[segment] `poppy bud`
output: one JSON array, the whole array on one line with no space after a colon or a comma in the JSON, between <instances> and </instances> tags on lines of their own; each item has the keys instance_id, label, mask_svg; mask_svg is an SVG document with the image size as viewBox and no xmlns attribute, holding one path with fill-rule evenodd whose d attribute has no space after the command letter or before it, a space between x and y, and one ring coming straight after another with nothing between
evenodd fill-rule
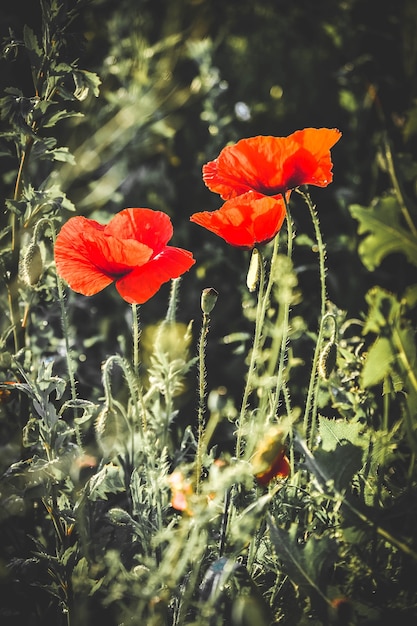
<instances>
[{"instance_id":1,"label":"poppy bud","mask_svg":"<svg viewBox=\"0 0 417 626\"><path fill-rule=\"evenodd\" d=\"M218 292L213 288L207 288L202 291L201 302L201 308L204 314L209 314L213 309L217 301L218 296Z\"/></svg>"},{"instance_id":2,"label":"poppy bud","mask_svg":"<svg viewBox=\"0 0 417 626\"><path fill-rule=\"evenodd\" d=\"M39 245L36 242L32 241L28 247L23 258L22 269L22 278L28 285L33 286L37 284L43 271L43 262Z\"/></svg>"},{"instance_id":3,"label":"poppy bud","mask_svg":"<svg viewBox=\"0 0 417 626\"><path fill-rule=\"evenodd\" d=\"M258 283L260 271L260 257L259 252L255 247L252 252L250 263L247 275L247 286L250 292L254 292Z\"/></svg>"},{"instance_id":4,"label":"poppy bud","mask_svg":"<svg viewBox=\"0 0 417 626\"><path fill-rule=\"evenodd\" d=\"M318 372L321 378L327 381L336 366L337 356L337 343L333 341L329 341L324 347L319 357L318 368Z\"/></svg>"}]
</instances>

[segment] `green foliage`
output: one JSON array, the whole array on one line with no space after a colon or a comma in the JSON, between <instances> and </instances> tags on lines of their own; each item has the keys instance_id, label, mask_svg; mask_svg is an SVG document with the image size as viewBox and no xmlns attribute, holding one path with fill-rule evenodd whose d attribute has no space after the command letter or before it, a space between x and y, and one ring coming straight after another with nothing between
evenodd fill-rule
<instances>
[{"instance_id":1,"label":"green foliage","mask_svg":"<svg viewBox=\"0 0 417 626\"><path fill-rule=\"evenodd\" d=\"M415 195L417 166L412 151L416 135L415 64L412 48L416 15L411 0L395 5L377 2L369 15L358 2L286 3L233 3L39 0L3 38L3 67L9 80L0 97L2 178L0 315L0 582L5 600L0 619L15 623L87 626L92 623L215 626L387 623L414 623L417 601L414 579L417 571L416 508L417 399L415 313L417 290L413 274L417 260ZM243 250L229 250L184 228L190 211L210 205L201 178L201 166L229 141L255 134L278 134L311 125L340 126L343 133L340 152L335 152L334 185L321 192L316 210L306 191L291 198L291 215L278 240L263 247L249 292L244 285L249 259ZM55 272L52 257L55 232L71 212L102 221L126 206L151 206L171 214L179 240L189 238L199 264L195 275L173 282L164 320L159 296L142 308L140 322L110 290L88 300L67 291ZM258 446L270 453L278 450L289 457L290 476L259 485L251 461ZM204 312L199 348L200 291L213 283L219 296L215 309ZM280 428L278 440L269 437L271 423ZM410 91L398 88L405 75ZM322 243L318 215L328 242Z\"/></svg>"},{"instance_id":2,"label":"green foliage","mask_svg":"<svg viewBox=\"0 0 417 626\"><path fill-rule=\"evenodd\" d=\"M400 221L401 213L401 208L395 196L389 195L377 200L371 207L367 208L356 205L350 206L350 211L353 217L359 221L358 233L366 236L359 244L358 251L365 266L371 271L380 265L383 259L391 253L403 253L411 264L417 265L417 240L415 235L401 225Z\"/></svg>"}]
</instances>

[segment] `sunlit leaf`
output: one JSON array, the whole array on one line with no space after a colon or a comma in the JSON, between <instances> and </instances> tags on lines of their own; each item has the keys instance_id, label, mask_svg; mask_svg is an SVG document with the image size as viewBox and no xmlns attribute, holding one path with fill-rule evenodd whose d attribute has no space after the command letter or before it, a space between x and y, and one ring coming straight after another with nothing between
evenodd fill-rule
<instances>
[{"instance_id":1,"label":"sunlit leaf","mask_svg":"<svg viewBox=\"0 0 417 626\"><path fill-rule=\"evenodd\" d=\"M380 265L384 258L393 253L403 253L411 264L417 265L417 238L399 223L401 214L399 204L392 194L379 199L369 207L355 205L349 206L352 217L359 221L358 233L365 236L359 244L358 251L365 266L371 271Z\"/></svg>"},{"instance_id":2,"label":"sunlit leaf","mask_svg":"<svg viewBox=\"0 0 417 626\"><path fill-rule=\"evenodd\" d=\"M123 479L123 471L121 467L113 464L106 464L98 473L91 477L89 484L89 491L88 496L89 500L94 501L101 500L99 499L107 500L109 494L117 493L125 490L125 487Z\"/></svg>"},{"instance_id":3,"label":"sunlit leaf","mask_svg":"<svg viewBox=\"0 0 417 626\"><path fill-rule=\"evenodd\" d=\"M392 345L389 339L384 337L379 337L372 345L367 353L361 377L363 387L367 388L382 382L385 377L389 375L391 369L391 365L395 355L393 354Z\"/></svg>"}]
</instances>

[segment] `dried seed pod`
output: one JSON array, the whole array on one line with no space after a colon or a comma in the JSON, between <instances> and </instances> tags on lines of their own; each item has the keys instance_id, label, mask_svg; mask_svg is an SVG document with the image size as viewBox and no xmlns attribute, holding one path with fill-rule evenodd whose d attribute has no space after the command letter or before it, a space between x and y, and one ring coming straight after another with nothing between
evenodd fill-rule
<instances>
[{"instance_id":1,"label":"dried seed pod","mask_svg":"<svg viewBox=\"0 0 417 626\"><path fill-rule=\"evenodd\" d=\"M29 245L25 252L21 268L23 281L24 280L28 285L33 286L38 283L43 271L43 262L39 244L33 241Z\"/></svg>"}]
</instances>

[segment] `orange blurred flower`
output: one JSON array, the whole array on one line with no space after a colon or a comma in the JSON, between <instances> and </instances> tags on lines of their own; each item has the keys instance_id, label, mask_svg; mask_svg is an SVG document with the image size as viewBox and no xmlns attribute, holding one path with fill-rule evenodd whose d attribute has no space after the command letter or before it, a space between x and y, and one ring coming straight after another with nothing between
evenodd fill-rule
<instances>
[{"instance_id":1,"label":"orange blurred flower","mask_svg":"<svg viewBox=\"0 0 417 626\"><path fill-rule=\"evenodd\" d=\"M171 491L171 506L178 511L182 511L191 516L193 513L190 500L194 496L194 491L191 483L180 470L176 469L173 473L168 476L168 481Z\"/></svg>"},{"instance_id":2,"label":"orange blurred flower","mask_svg":"<svg viewBox=\"0 0 417 626\"><path fill-rule=\"evenodd\" d=\"M286 448L284 443L287 433L279 426L275 425L270 427L259 443L251 460L254 475L258 483L264 486L268 484L274 477L285 478L289 476L290 472L290 466L289 461L286 455Z\"/></svg>"}]
</instances>

